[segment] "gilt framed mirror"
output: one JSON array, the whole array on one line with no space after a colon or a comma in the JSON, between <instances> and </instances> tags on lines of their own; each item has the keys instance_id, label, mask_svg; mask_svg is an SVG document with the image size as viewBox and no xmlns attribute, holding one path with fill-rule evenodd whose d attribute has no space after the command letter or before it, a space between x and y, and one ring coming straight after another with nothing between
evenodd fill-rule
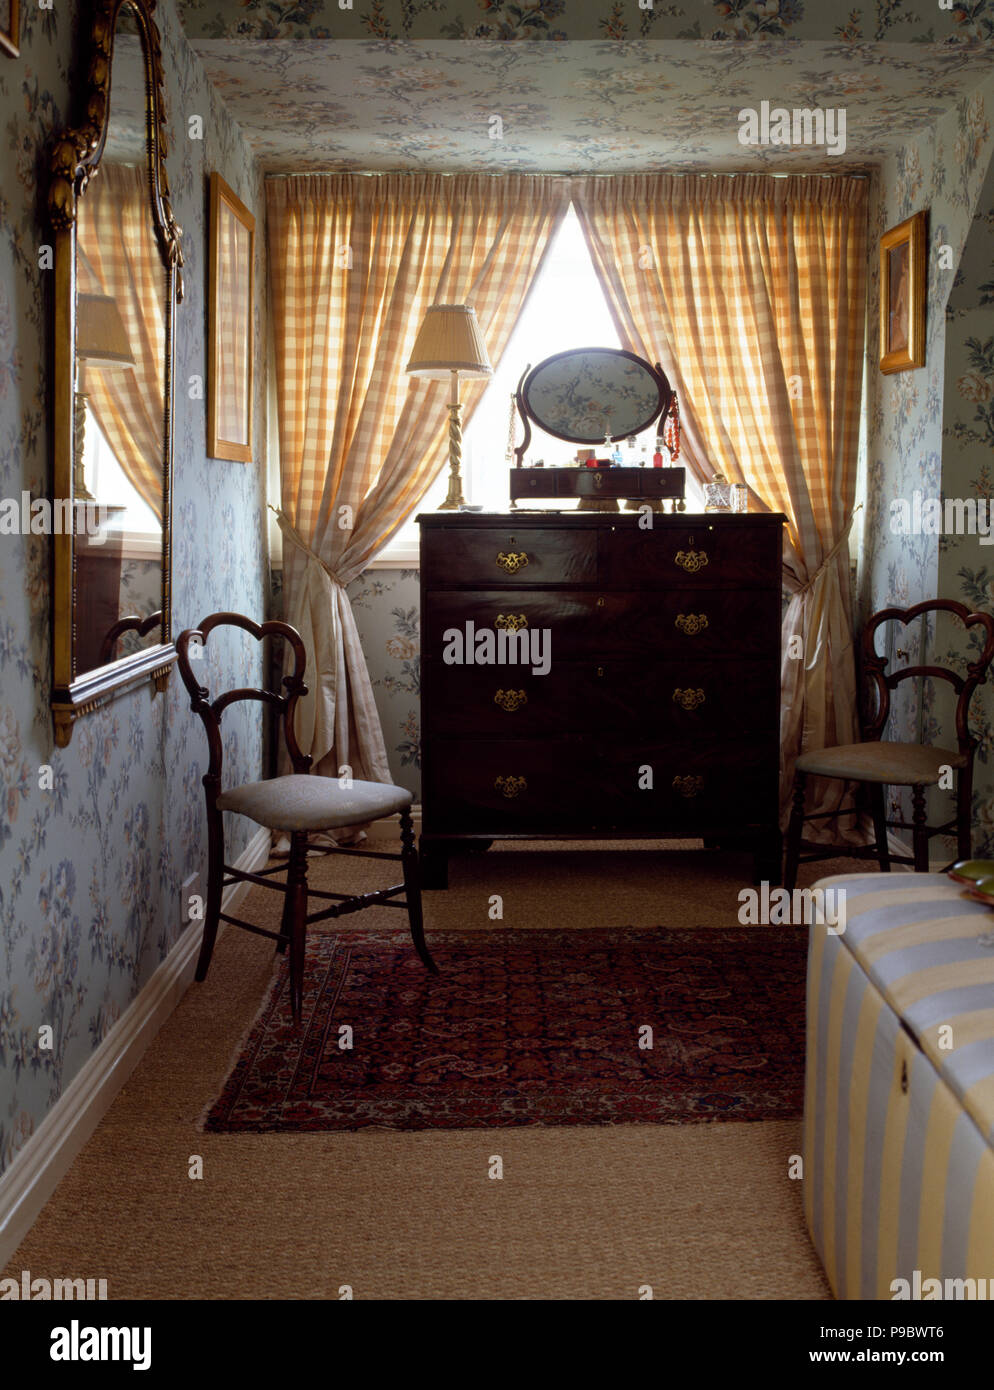
<instances>
[{"instance_id":1,"label":"gilt framed mirror","mask_svg":"<svg viewBox=\"0 0 994 1390\"><path fill-rule=\"evenodd\" d=\"M82 82L73 95L82 120L58 136L51 150L48 213L54 256L52 367L53 715L57 745L69 744L75 720L143 681L163 689L176 656L170 633L174 314L182 295L180 231L172 216L164 158L163 76L159 34L153 19L154 0L97 0L84 27Z\"/></svg>"},{"instance_id":2,"label":"gilt framed mirror","mask_svg":"<svg viewBox=\"0 0 994 1390\"><path fill-rule=\"evenodd\" d=\"M515 397L525 428L525 439L515 451L518 467L530 442L532 421L549 436L569 442L590 445L637 435L658 420L657 433L662 433L673 393L662 368L625 349L587 347L554 354L524 372Z\"/></svg>"}]
</instances>

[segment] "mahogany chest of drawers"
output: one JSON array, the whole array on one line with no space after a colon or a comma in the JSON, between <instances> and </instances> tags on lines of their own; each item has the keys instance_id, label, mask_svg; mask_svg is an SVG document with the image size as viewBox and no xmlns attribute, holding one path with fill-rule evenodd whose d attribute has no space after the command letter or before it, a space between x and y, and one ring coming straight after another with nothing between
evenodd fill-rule
<instances>
[{"instance_id":1,"label":"mahogany chest of drawers","mask_svg":"<svg viewBox=\"0 0 994 1390\"><path fill-rule=\"evenodd\" d=\"M780 880L781 841L778 814L782 515L651 515L598 513L439 514L421 514L423 866L425 887L445 887L448 855L462 844L480 847L495 838L693 838L754 851L757 879Z\"/></svg>"}]
</instances>

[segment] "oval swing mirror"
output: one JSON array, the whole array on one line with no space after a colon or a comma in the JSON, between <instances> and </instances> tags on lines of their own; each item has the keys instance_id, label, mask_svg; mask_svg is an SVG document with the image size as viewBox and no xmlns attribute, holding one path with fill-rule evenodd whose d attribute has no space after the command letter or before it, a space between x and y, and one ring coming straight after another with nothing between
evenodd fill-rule
<instances>
[{"instance_id":1,"label":"oval swing mirror","mask_svg":"<svg viewBox=\"0 0 994 1390\"><path fill-rule=\"evenodd\" d=\"M614 440L638 434L658 420L657 433L662 431L671 402L671 387L662 369L626 350L607 348L584 348L551 355L527 373L518 391L518 404L530 435L529 420L554 438L581 444L597 444L609 437Z\"/></svg>"}]
</instances>

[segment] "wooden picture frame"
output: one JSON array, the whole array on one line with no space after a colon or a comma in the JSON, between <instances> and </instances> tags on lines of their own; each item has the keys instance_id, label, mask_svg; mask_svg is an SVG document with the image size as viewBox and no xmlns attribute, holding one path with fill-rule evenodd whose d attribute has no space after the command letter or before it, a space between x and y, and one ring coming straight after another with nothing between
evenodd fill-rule
<instances>
[{"instance_id":1,"label":"wooden picture frame","mask_svg":"<svg viewBox=\"0 0 994 1390\"><path fill-rule=\"evenodd\" d=\"M893 373L924 366L926 358L927 224L928 211L920 211L886 232L880 241L880 370L884 373Z\"/></svg>"},{"instance_id":2,"label":"wooden picture frame","mask_svg":"<svg viewBox=\"0 0 994 1390\"><path fill-rule=\"evenodd\" d=\"M20 0L0 0L0 51L12 57L18 57L20 53L19 41L20 37Z\"/></svg>"},{"instance_id":3,"label":"wooden picture frame","mask_svg":"<svg viewBox=\"0 0 994 1390\"><path fill-rule=\"evenodd\" d=\"M209 316L207 414L207 453L209 457L245 462L252 461L254 326L254 282L255 218L216 171L210 175Z\"/></svg>"}]
</instances>

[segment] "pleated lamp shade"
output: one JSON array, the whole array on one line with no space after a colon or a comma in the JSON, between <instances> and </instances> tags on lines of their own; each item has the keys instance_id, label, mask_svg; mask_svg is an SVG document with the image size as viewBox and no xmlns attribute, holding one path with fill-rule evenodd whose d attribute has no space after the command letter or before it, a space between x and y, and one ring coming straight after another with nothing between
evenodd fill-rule
<instances>
[{"instance_id":1,"label":"pleated lamp shade","mask_svg":"<svg viewBox=\"0 0 994 1390\"><path fill-rule=\"evenodd\" d=\"M493 370L474 309L466 305L435 304L429 307L417 337L406 370L412 376L429 379L447 379L453 370L466 377L481 378L492 376Z\"/></svg>"},{"instance_id":2,"label":"pleated lamp shade","mask_svg":"<svg viewBox=\"0 0 994 1390\"><path fill-rule=\"evenodd\" d=\"M77 355L91 367L102 368L133 368L135 364L124 323L116 301L113 297L99 294L80 294L77 301L77 332L76 345Z\"/></svg>"}]
</instances>

